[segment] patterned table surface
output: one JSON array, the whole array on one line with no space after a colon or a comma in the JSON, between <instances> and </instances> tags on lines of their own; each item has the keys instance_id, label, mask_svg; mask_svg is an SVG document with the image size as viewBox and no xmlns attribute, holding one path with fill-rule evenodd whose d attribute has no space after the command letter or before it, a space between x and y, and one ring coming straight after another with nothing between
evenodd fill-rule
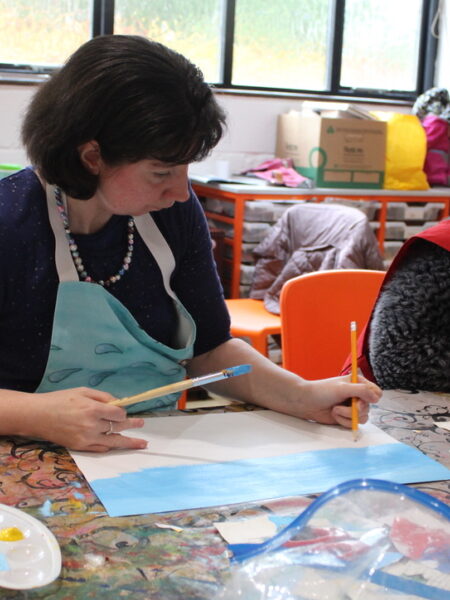
<instances>
[{"instance_id":1,"label":"patterned table surface","mask_svg":"<svg viewBox=\"0 0 450 600\"><path fill-rule=\"evenodd\" d=\"M313 499L306 497L286 498L259 503L233 505L209 509L127 517L109 518L66 450L51 444L33 442L23 439L1 438L0 443L0 502L24 510L47 525L57 538L62 552L63 566L59 578L50 585L27 591L0 590L0 599L28 599L49 598L59 600L116 599L211 600L223 584L229 568L227 545L214 527L214 522L270 514L296 516ZM450 467L450 431L437 426L435 421L450 420L450 397L445 395L386 392L381 401L371 412L372 422L400 441L415 447L434 459ZM450 481L414 486L450 505ZM233 405L225 410L244 410L243 405ZM161 525L174 526L182 530L164 529Z\"/></svg>"}]
</instances>

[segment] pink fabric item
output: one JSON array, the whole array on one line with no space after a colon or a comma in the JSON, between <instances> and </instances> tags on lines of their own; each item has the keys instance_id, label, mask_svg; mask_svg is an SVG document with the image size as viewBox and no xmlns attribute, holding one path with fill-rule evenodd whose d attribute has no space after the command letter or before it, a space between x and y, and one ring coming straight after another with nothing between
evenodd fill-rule
<instances>
[{"instance_id":1,"label":"pink fabric item","mask_svg":"<svg viewBox=\"0 0 450 600\"><path fill-rule=\"evenodd\" d=\"M450 151L450 143L448 133L449 123L444 119L435 115L427 115L422 122L427 138L427 153L424 168L428 181L430 185L445 186L450 186L450 181L449 159Z\"/></svg>"},{"instance_id":2,"label":"pink fabric item","mask_svg":"<svg viewBox=\"0 0 450 600\"><path fill-rule=\"evenodd\" d=\"M273 184L282 185L289 187L305 187L305 183L310 181L309 179L301 175L293 167L292 159L280 159L276 158L265 161L256 167L245 171L244 174L252 173L255 176L268 181Z\"/></svg>"}]
</instances>

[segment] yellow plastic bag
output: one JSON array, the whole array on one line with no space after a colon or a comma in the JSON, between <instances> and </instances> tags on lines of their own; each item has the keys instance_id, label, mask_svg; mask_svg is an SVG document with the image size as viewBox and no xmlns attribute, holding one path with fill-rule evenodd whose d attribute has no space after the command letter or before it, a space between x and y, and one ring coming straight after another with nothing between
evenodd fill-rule
<instances>
[{"instance_id":1,"label":"yellow plastic bag","mask_svg":"<svg viewBox=\"0 0 450 600\"><path fill-rule=\"evenodd\" d=\"M425 161L427 146L426 134L418 117L414 115L387 112L382 115L377 112L377 116L387 121L387 133L384 189L411 190L428 190L429 186L426 175L423 169Z\"/></svg>"}]
</instances>

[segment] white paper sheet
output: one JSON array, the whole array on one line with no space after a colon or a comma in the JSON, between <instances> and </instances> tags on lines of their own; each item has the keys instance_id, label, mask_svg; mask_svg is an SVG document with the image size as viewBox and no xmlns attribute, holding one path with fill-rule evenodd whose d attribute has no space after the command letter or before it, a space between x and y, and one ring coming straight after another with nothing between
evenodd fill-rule
<instances>
[{"instance_id":1,"label":"white paper sheet","mask_svg":"<svg viewBox=\"0 0 450 600\"><path fill-rule=\"evenodd\" d=\"M418 450L397 441L370 423L360 426L361 434L357 442L353 441L352 432L337 426L324 426L269 411L155 417L147 419L143 430L129 432L134 436L140 435L149 441L149 449L136 451L115 451L105 454L71 452L73 457L110 516L118 516L192 509L290 496L320 493L351 479L374 478L409 483L450 479L450 470L429 458Z\"/></svg>"},{"instance_id":2,"label":"white paper sheet","mask_svg":"<svg viewBox=\"0 0 450 600\"><path fill-rule=\"evenodd\" d=\"M232 461L267 457L334 448L355 448L383 444L398 443L395 439L369 423L360 427L360 439L354 443L351 431L338 426L321 425L270 411L254 411L248 412L190 415L147 418L143 429L128 431L129 435L148 440L148 448L143 450L119 450L104 454L95 454L87 452L71 452L73 457L88 480L104 479L153 467L169 467Z\"/></svg>"}]
</instances>

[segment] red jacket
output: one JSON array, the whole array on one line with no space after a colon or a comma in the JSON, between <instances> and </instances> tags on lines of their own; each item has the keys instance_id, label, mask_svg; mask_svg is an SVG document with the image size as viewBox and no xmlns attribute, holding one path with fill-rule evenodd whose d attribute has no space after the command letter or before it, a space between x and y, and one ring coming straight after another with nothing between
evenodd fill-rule
<instances>
[{"instance_id":1,"label":"red jacket","mask_svg":"<svg viewBox=\"0 0 450 600\"><path fill-rule=\"evenodd\" d=\"M408 239L403 245L395 257L388 270L382 284L378 297L382 292L384 287L398 268L413 245L419 239L423 239L439 246L450 252L450 219L447 219L434 226ZM369 361L369 349L368 347L370 326L372 315L358 338L358 366L366 378L374 382L375 380ZM348 374L351 370L351 356L349 356L346 361L342 370L342 374Z\"/></svg>"}]
</instances>

